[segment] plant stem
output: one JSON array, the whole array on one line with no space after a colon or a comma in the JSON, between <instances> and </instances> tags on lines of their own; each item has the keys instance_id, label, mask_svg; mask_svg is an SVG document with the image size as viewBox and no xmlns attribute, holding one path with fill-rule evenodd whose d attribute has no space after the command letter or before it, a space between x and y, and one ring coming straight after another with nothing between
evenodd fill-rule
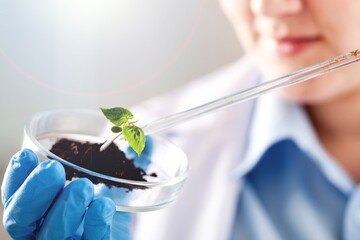
<instances>
[{"instance_id":1,"label":"plant stem","mask_svg":"<svg viewBox=\"0 0 360 240\"><path fill-rule=\"evenodd\" d=\"M121 132L117 134L113 137L114 138L109 139L102 144L100 148L100 152L101 152L107 149L111 144L112 143L113 143L115 139L119 137L122 133Z\"/></svg>"}]
</instances>

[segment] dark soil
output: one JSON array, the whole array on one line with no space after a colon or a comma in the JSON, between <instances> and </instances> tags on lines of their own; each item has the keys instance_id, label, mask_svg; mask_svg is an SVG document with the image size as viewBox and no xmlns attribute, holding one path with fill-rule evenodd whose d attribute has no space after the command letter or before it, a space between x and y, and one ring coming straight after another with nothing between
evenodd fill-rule
<instances>
[{"instance_id":1,"label":"dark soil","mask_svg":"<svg viewBox=\"0 0 360 240\"><path fill-rule=\"evenodd\" d=\"M52 147L50 151L61 158L69 162L92 171L114 177L131 180L142 181L146 181L143 176L146 176L146 172L142 169L135 166L133 160L126 158L124 154L113 142L108 148L102 152L99 151L101 144L86 142L84 143L63 138L57 141ZM66 179L71 180L74 178L80 178L85 177L92 181L94 184L103 183L109 187L113 186L122 187L132 190L136 188L143 189L147 187L127 185L129 184L120 183L92 176L74 169L63 164L66 172ZM157 176L153 172L150 176Z\"/></svg>"}]
</instances>

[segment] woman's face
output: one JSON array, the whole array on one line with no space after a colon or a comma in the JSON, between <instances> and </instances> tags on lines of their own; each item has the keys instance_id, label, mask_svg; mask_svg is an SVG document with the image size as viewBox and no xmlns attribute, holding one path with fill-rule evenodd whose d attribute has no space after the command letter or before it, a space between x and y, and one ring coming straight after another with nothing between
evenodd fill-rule
<instances>
[{"instance_id":1,"label":"woman's face","mask_svg":"<svg viewBox=\"0 0 360 240\"><path fill-rule=\"evenodd\" d=\"M266 78L271 79L350 51L360 48L360 0L354 0L235 0L219 0L227 16L232 24L245 51L252 56ZM289 99L305 103L314 104L338 98L360 90L360 66L356 64L346 68L306 82L282 90L281 94Z\"/></svg>"}]
</instances>

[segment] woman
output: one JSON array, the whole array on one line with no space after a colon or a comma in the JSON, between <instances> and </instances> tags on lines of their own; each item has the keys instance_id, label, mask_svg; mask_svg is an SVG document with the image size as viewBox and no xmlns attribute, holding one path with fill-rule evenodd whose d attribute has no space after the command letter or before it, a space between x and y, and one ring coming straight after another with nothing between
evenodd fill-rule
<instances>
[{"instance_id":1,"label":"woman","mask_svg":"<svg viewBox=\"0 0 360 240\"><path fill-rule=\"evenodd\" d=\"M360 197L360 190L355 187L360 178L360 165L357 160L360 156L360 127L358 123L360 119L360 90L359 67L355 65L267 96L199 119L175 128L171 135L188 155L191 166L191 172L183 192L178 201L164 210L132 216L122 213L116 213L113 221L114 239L175 239L360 239L360 220L358 216ZM207 78L201 79L182 89L144 104L135 114L141 119L145 119L139 114L159 116L185 109L250 86L358 48L360 41L360 2L355 0L221 0L221 5L234 28L246 52L246 57L238 62ZM112 204L103 199L101 204L93 204L108 207L96 208L90 206L96 201L91 199L84 205L90 205L89 210L84 209L75 214L62 214L66 209L46 216L43 224L33 224L27 230L28 236L33 237L37 234L44 239L61 239L65 235L56 234L51 225L57 221L63 222L71 218L79 219L71 230L59 224L59 231L67 232L68 236L73 236L85 211L85 226L93 226L98 223L104 238L108 238L109 216L113 215ZM17 213L28 216L20 204L12 204L18 197L26 194L23 185L17 190L11 183L15 178L10 164L2 186L5 206L5 226L12 235L16 235L18 224L13 220ZM89 227L82 231L90 239L94 230ZM65 201L73 194L58 197ZM141 109L150 109L151 113L145 113ZM22 171L25 179L29 171ZM54 173L62 175L61 168ZM58 189L62 189L60 177ZM77 189L77 195L85 196ZM64 219L57 216L69 216ZM32 218L40 219L41 215Z\"/></svg>"}]
</instances>

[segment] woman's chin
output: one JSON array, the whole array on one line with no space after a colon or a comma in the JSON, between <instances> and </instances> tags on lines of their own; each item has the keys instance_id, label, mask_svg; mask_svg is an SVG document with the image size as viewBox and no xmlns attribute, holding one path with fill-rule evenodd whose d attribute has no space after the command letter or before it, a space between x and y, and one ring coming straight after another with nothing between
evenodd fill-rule
<instances>
[{"instance_id":1,"label":"woman's chin","mask_svg":"<svg viewBox=\"0 0 360 240\"><path fill-rule=\"evenodd\" d=\"M305 82L295 85L284 88L279 91L279 95L283 98L289 101L296 102L303 104L318 104L323 103L327 101L331 98L327 92L321 91L317 91L317 87L309 82Z\"/></svg>"}]
</instances>

